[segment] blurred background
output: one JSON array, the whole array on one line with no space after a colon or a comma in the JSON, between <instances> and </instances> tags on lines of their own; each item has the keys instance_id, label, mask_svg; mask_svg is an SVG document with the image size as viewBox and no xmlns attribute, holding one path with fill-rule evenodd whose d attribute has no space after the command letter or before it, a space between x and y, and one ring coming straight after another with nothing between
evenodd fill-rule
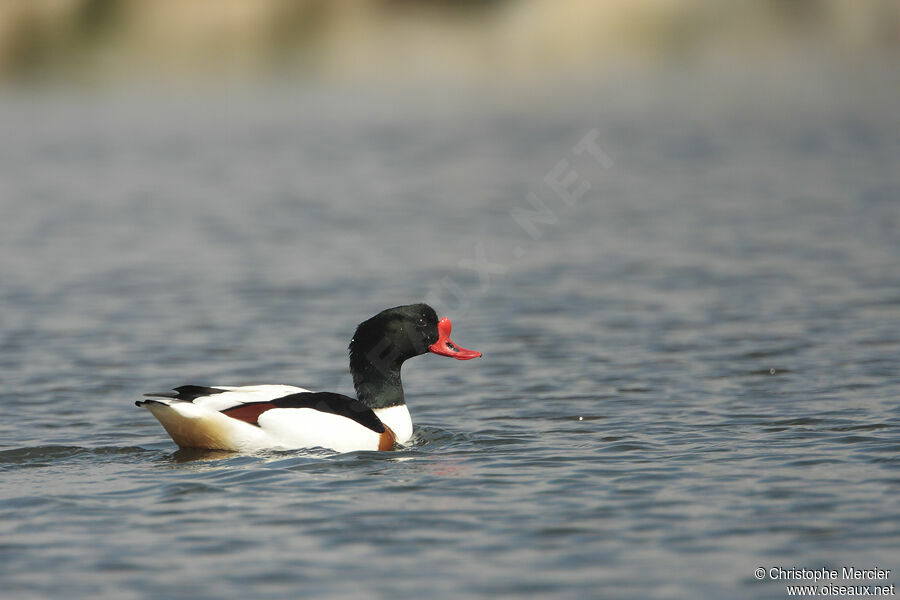
<instances>
[{"instance_id":1,"label":"blurred background","mask_svg":"<svg viewBox=\"0 0 900 600\"><path fill-rule=\"evenodd\" d=\"M900 461L900 3L896 0L0 0L0 582L14 598L425 598L773 598L786 596L782 583L752 578L758 566L897 568L900 564ZM177 451L156 420L132 404L143 393L182 385L292 384L353 395L345 350L356 324L387 307L425 300L454 321L454 340L485 355L466 363L423 356L404 369L404 384L417 430L414 446L389 456L358 453L325 459L299 451L198 461Z\"/></svg>"},{"instance_id":2,"label":"blurred background","mask_svg":"<svg viewBox=\"0 0 900 600\"><path fill-rule=\"evenodd\" d=\"M893 0L850 2L839 0L738 0L725 3L712 0L559 0L463 0L459 1L349 0L198 0L188 3L171 0L7 0L0 5L0 78L5 82L62 81L89 84L148 80L195 81L280 79L332 81L351 80L404 80L493 82L566 75L599 77L626 66L668 66L695 61L773 62L796 52L851 64L877 57L895 56L900 42L900 6Z\"/></svg>"}]
</instances>

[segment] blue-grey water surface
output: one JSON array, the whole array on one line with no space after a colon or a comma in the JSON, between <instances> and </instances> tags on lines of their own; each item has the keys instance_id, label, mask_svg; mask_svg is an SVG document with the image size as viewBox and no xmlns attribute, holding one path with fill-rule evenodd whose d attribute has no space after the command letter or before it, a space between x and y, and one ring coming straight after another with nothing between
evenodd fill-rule
<instances>
[{"instance_id":1,"label":"blue-grey water surface","mask_svg":"<svg viewBox=\"0 0 900 600\"><path fill-rule=\"evenodd\" d=\"M785 583L754 579L756 567L893 569L889 583L900 583L900 118L881 81L822 77L821 85L786 80L772 90L733 78L582 89L544 89L534 97L479 102L476 94L284 90L231 91L17 92L0 98L0 582L3 598L454 598L461 597L648 598L782 598ZM152 416L132 404L143 393L185 384L285 383L352 394L345 349L355 325L383 308L425 299L454 321L454 341L485 356L465 363L430 355L407 362L403 377L417 432L412 447L391 453L300 451L242 455L178 451ZM562 199L548 184L561 179L571 196ZM602 154L578 150L587 138Z\"/></svg>"}]
</instances>

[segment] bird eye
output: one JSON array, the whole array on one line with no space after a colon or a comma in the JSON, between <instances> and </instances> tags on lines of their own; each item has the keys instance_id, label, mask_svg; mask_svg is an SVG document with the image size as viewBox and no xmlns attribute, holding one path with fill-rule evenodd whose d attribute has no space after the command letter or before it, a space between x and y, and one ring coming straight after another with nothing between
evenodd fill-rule
<instances>
[{"instance_id":1,"label":"bird eye","mask_svg":"<svg viewBox=\"0 0 900 600\"><path fill-rule=\"evenodd\" d=\"M419 318L417 322L418 326L423 327L425 327L427 323L426 322L425 318Z\"/></svg>"}]
</instances>

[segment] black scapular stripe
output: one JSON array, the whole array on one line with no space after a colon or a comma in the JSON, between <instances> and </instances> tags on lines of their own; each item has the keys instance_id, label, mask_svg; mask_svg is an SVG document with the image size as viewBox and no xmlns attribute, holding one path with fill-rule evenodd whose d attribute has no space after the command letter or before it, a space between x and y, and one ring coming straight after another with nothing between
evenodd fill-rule
<instances>
[{"instance_id":1,"label":"black scapular stripe","mask_svg":"<svg viewBox=\"0 0 900 600\"><path fill-rule=\"evenodd\" d=\"M309 408L343 417L348 418L379 434L385 431L384 425L371 409L357 400L343 395L331 392L300 392L269 401L248 403L221 411L227 415L230 410L235 410L252 405L260 405L267 404L274 408Z\"/></svg>"},{"instance_id":2,"label":"black scapular stripe","mask_svg":"<svg viewBox=\"0 0 900 600\"><path fill-rule=\"evenodd\" d=\"M227 390L211 387L192 385L183 385L170 392L150 393L144 394L144 396L151 397L164 397L189 402L193 402L196 398L208 396L226 392Z\"/></svg>"}]
</instances>

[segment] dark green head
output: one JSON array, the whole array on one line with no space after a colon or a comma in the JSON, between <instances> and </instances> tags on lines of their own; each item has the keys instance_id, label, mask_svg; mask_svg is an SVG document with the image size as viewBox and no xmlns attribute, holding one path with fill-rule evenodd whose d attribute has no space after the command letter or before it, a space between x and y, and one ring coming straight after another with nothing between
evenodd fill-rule
<instances>
[{"instance_id":1,"label":"dark green head","mask_svg":"<svg viewBox=\"0 0 900 600\"><path fill-rule=\"evenodd\" d=\"M464 360L480 357L481 353L456 346L450 339L451 324L448 318L439 320L433 308L423 303L388 308L358 326L349 346L351 370L359 399L372 406L382 405L386 401L396 404L403 402L400 384L400 368L405 360L429 352ZM390 399L375 400L377 396L390 396Z\"/></svg>"}]
</instances>

